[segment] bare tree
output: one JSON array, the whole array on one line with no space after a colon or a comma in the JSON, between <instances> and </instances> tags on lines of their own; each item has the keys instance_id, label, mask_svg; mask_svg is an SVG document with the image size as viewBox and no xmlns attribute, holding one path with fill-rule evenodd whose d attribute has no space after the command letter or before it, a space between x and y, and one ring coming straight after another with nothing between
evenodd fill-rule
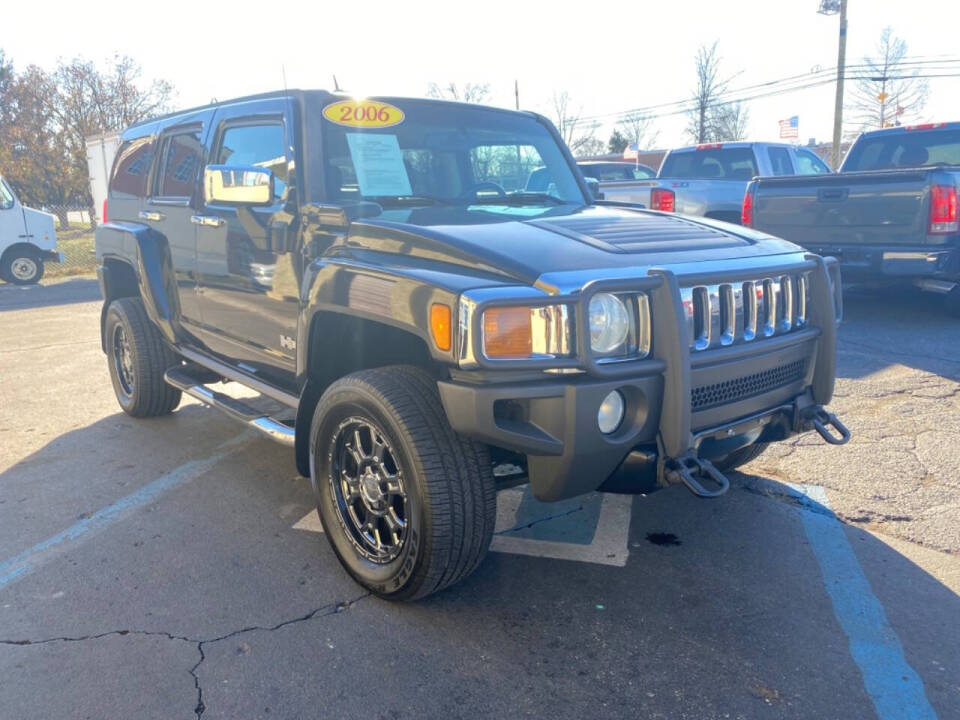
<instances>
[{"instance_id":1,"label":"bare tree","mask_svg":"<svg viewBox=\"0 0 960 720\"><path fill-rule=\"evenodd\" d=\"M718 53L718 41L709 46L700 46L695 59L697 82L693 100L693 106L688 113L687 135L697 143L715 142L723 140L742 139L746 132L746 127L749 117L747 109L739 102L722 101L722 96L728 92L730 83L735 76L722 78L720 72L721 59Z\"/></svg>"},{"instance_id":2,"label":"bare tree","mask_svg":"<svg viewBox=\"0 0 960 720\"><path fill-rule=\"evenodd\" d=\"M573 110L572 100L566 90L559 93L554 92L551 99L553 121L563 140L568 146L574 155L581 156L602 152L603 143L596 138L596 132L599 127L599 123L582 120L582 105Z\"/></svg>"},{"instance_id":3,"label":"bare tree","mask_svg":"<svg viewBox=\"0 0 960 720\"><path fill-rule=\"evenodd\" d=\"M916 118L925 105L929 90L927 82L919 76L919 69L908 70L903 64L907 53L907 45L904 40L893 35L891 27L883 30L876 48L876 55L863 58L866 67L854 84L850 105L853 117L862 129L881 128L899 124L906 120Z\"/></svg>"},{"instance_id":4,"label":"bare tree","mask_svg":"<svg viewBox=\"0 0 960 720\"><path fill-rule=\"evenodd\" d=\"M490 92L489 83L467 83L461 86L451 80L444 87L431 81L426 92L428 97L439 99L445 99L469 103L483 103L488 99Z\"/></svg>"},{"instance_id":5,"label":"bare tree","mask_svg":"<svg viewBox=\"0 0 960 720\"><path fill-rule=\"evenodd\" d=\"M711 141L733 141L746 139L748 130L749 116L749 110L740 102L729 102L715 106L711 115Z\"/></svg>"},{"instance_id":6,"label":"bare tree","mask_svg":"<svg viewBox=\"0 0 960 720\"><path fill-rule=\"evenodd\" d=\"M657 142L659 135L659 130L653 129L653 118L641 113L631 113L623 118L617 123L617 127L627 139L629 143L637 143L638 148L643 147L650 148Z\"/></svg>"}]
</instances>

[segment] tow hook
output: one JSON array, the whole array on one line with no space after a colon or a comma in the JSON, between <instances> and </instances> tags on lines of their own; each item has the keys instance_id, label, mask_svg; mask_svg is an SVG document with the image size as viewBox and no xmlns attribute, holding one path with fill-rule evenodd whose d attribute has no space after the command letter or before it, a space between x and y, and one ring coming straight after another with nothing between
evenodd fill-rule
<instances>
[{"instance_id":1,"label":"tow hook","mask_svg":"<svg viewBox=\"0 0 960 720\"><path fill-rule=\"evenodd\" d=\"M842 445L847 443L851 436L849 429L832 413L827 412L822 406L813 406L804 413L804 420L811 425L826 442L833 445ZM829 429L831 426L839 435L835 434Z\"/></svg>"},{"instance_id":2,"label":"tow hook","mask_svg":"<svg viewBox=\"0 0 960 720\"><path fill-rule=\"evenodd\" d=\"M708 460L696 457L691 451L679 457L667 460L664 466L664 477L668 484L682 483L696 496L704 498L715 498L725 493L729 488L729 480ZM717 487L710 490L702 484L704 479Z\"/></svg>"}]
</instances>

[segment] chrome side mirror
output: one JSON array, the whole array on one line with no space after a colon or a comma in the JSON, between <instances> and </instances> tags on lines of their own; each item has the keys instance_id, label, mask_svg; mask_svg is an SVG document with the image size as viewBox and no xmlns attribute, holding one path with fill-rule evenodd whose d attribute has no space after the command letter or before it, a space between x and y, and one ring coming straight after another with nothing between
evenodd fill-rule
<instances>
[{"instance_id":1,"label":"chrome side mirror","mask_svg":"<svg viewBox=\"0 0 960 720\"><path fill-rule=\"evenodd\" d=\"M266 168L255 166L235 166L207 165L204 172L204 194L206 203L214 203L218 202L239 205L270 205L274 199L274 177L272 171Z\"/></svg>"}]
</instances>

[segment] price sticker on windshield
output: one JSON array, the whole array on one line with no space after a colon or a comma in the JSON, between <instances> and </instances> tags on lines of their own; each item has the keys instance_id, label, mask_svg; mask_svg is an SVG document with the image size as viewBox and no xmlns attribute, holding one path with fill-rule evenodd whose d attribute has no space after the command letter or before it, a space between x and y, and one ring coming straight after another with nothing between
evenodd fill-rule
<instances>
[{"instance_id":1,"label":"price sticker on windshield","mask_svg":"<svg viewBox=\"0 0 960 720\"><path fill-rule=\"evenodd\" d=\"M402 110L387 103L371 100L343 100L328 105L323 109L323 114L326 119L336 124L348 127L359 128L384 128L394 126L403 122L405 116Z\"/></svg>"}]
</instances>

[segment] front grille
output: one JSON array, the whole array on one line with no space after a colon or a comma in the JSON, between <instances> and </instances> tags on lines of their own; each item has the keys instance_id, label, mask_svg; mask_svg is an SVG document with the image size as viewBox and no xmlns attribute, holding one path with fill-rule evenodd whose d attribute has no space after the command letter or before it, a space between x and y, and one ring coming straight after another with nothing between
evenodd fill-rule
<instances>
[{"instance_id":1,"label":"front grille","mask_svg":"<svg viewBox=\"0 0 960 720\"><path fill-rule=\"evenodd\" d=\"M681 288L683 310L687 323L689 344L693 352L748 342L791 332L806 325L809 296L808 271L751 280L685 287Z\"/></svg>"},{"instance_id":2,"label":"front grille","mask_svg":"<svg viewBox=\"0 0 960 720\"><path fill-rule=\"evenodd\" d=\"M800 381L804 377L806 369L806 359L800 359L783 365L756 373L712 384L693 388L691 395L692 408L694 412L725 404L737 402Z\"/></svg>"}]
</instances>

